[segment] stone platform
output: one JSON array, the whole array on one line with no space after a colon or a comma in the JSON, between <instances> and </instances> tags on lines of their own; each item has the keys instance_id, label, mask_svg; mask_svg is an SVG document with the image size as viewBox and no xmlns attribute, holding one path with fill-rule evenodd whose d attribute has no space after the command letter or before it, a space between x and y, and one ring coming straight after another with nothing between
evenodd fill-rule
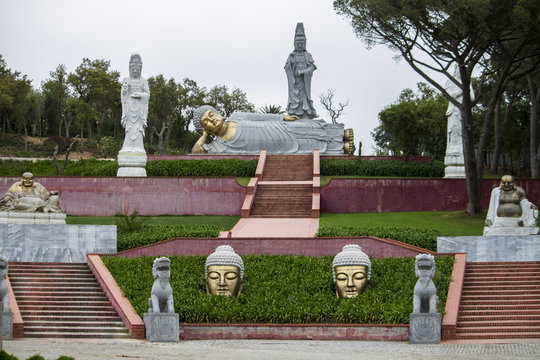
<instances>
[{"instance_id":1,"label":"stone platform","mask_svg":"<svg viewBox=\"0 0 540 360\"><path fill-rule=\"evenodd\" d=\"M6 211L0 211L0 224L4 223L17 224L66 224L66 213L54 213L32 212Z\"/></svg>"},{"instance_id":2,"label":"stone platform","mask_svg":"<svg viewBox=\"0 0 540 360\"><path fill-rule=\"evenodd\" d=\"M5 256L9 262L49 262L72 263L85 263L87 253L109 254L117 252L117 237L115 225L92 225L30 224L13 224L0 224L0 253Z\"/></svg>"},{"instance_id":3,"label":"stone platform","mask_svg":"<svg viewBox=\"0 0 540 360\"><path fill-rule=\"evenodd\" d=\"M442 253L467 253L467 262L503 262L526 261L540 261L540 235L530 235L528 236L473 236L437 237L437 252Z\"/></svg>"}]
</instances>

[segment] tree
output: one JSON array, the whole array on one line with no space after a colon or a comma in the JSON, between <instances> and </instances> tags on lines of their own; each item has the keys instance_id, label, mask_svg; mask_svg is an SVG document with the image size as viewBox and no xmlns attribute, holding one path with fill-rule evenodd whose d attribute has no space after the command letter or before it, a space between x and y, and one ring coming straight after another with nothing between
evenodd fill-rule
<instances>
[{"instance_id":1,"label":"tree","mask_svg":"<svg viewBox=\"0 0 540 360\"><path fill-rule=\"evenodd\" d=\"M282 110L281 106L268 104L266 104L262 107L259 107L258 110L260 113L265 114L284 114L285 112L286 111Z\"/></svg>"},{"instance_id":2,"label":"tree","mask_svg":"<svg viewBox=\"0 0 540 360\"><path fill-rule=\"evenodd\" d=\"M62 135L61 127L64 126L65 136L68 140L70 137L70 130L72 123L74 120L73 112L68 111L68 103L71 96L72 96L68 81L68 74L64 65L60 63L55 70L50 72L50 78L43 82L41 86L45 97L45 110L49 125L56 125L58 126L58 136ZM56 129L56 126L52 126L50 127Z\"/></svg>"},{"instance_id":3,"label":"tree","mask_svg":"<svg viewBox=\"0 0 540 360\"><path fill-rule=\"evenodd\" d=\"M446 137L446 109L449 102L441 95L436 93L434 89L423 83L419 83L417 95L410 89L403 90L398 100L393 104L388 106L379 113L379 125L371 134L374 139L380 153L389 152L395 155L403 153L406 159L412 155L428 154L437 159L442 159L445 153Z\"/></svg>"},{"instance_id":4,"label":"tree","mask_svg":"<svg viewBox=\"0 0 540 360\"><path fill-rule=\"evenodd\" d=\"M27 100L28 96L32 91L31 82L26 75L21 76L20 72L10 70L0 54L0 131L2 131L2 139L4 138L4 134L13 131L19 134L28 134L28 125L26 121Z\"/></svg>"},{"instance_id":5,"label":"tree","mask_svg":"<svg viewBox=\"0 0 540 360\"><path fill-rule=\"evenodd\" d=\"M329 89L324 93L320 94L319 97L320 102L329 114L333 124L337 124L337 119L341 116L344 110L349 104L349 98L344 102L338 102L337 106L334 103L334 89Z\"/></svg>"},{"instance_id":6,"label":"tree","mask_svg":"<svg viewBox=\"0 0 540 360\"><path fill-rule=\"evenodd\" d=\"M383 44L395 51L419 74L430 84L438 90L451 102L461 110L462 130L467 189L469 198L467 209L471 215L482 210L481 198L483 177L483 160L491 121L497 100L501 94L505 83L513 76L520 76L519 67L523 59L531 56L529 44L538 40L538 18L540 4L534 1L478 0L473 3L464 0L459 1L424 0L414 1L400 0L390 1L368 0L336 0L333 5L337 12L349 18L356 34L364 40L368 46ZM481 78L491 74L496 74L494 85L490 94L479 94L475 100L470 92L472 76L479 71ZM482 130L475 148L473 108L481 96L487 97L487 111L480 127ZM442 75L461 88L462 102L453 97L437 79ZM453 63L457 70L456 77L451 70Z\"/></svg>"},{"instance_id":7,"label":"tree","mask_svg":"<svg viewBox=\"0 0 540 360\"><path fill-rule=\"evenodd\" d=\"M180 99L179 86L173 78L166 80L162 74L157 76L148 78L148 82L150 90L149 113L149 127L152 133L156 135L158 139L159 154L165 154L171 130L175 122L180 116Z\"/></svg>"},{"instance_id":8,"label":"tree","mask_svg":"<svg viewBox=\"0 0 540 360\"><path fill-rule=\"evenodd\" d=\"M227 87L223 85L216 85L206 93L205 100L207 104L211 105L227 117L231 115L235 111L255 112L255 106L247 100L247 97L245 93L239 89L234 89L230 94Z\"/></svg>"},{"instance_id":9,"label":"tree","mask_svg":"<svg viewBox=\"0 0 540 360\"><path fill-rule=\"evenodd\" d=\"M81 101L89 106L85 109L90 112L83 115L87 122L88 134L88 140L92 141L94 123L98 139L101 135L102 126L108 121L112 123L120 110L120 91L119 72L109 70L110 65L110 61L101 59L95 60L84 58L82 64L77 67L75 71L68 76L68 81Z\"/></svg>"}]
</instances>

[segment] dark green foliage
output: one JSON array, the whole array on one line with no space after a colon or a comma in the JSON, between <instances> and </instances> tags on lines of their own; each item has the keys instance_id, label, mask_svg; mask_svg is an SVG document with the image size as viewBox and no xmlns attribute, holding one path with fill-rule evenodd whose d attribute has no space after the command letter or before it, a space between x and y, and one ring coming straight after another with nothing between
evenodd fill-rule
<instances>
[{"instance_id":1,"label":"dark green foliage","mask_svg":"<svg viewBox=\"0 0 540 360\"><path fill-rule=\"evenodd\" d=\"M131 215L126 215L117 213L115 216L115 224L117 225L117 229L119 233L128 233L142 229L145 218L139 216L138 211L134 210Z\"/></svg>"},{"instance_id":2,"label":"dark green foliage","mask_svg":"<svg viewBox=\"0 0 540 360\"><path fill-rule=\"evenodd\" d=\"M322 176L361 176L384 177L437 177L439 178L444 176L444 163L439 161L434 161L433 163L425 162L405 162L390 160L381 160L365 161L359 162L355 160L339 159L322 159L320 163L320 171Z\"/></svg>"},{"instance_id":3,"label":"dark green foliage","mask_svg":"<svg viewBox=\"0 0 540 360\"><path fill-rule=\"evenodd\" d=\"M9 354L4 350L0 350L0 360L18 360L18 358L13 355Z\"/></svg>"},{"instance_id":4,"label":"dark green foliage","mask_svg":"<svg viewBox=\"0 0 540 360\"><path fill-rule=\"evenodd\" d=\"M220 176L241 177L250 177L254 176L257 164L257 160L221 159L219 160L169 160L149 161L146 166L147 176L187 176L198 177L211 176L216 177Z\"/></svg>"},{"instance_id":5,"label":"dark green foliage","mask_svg":"<svg viewBox=\"0 0 540 360\"><path fill-rule=\"evenodd\" d=\"M225 228L214 225L179 225L152 225L148 224L143 226L140 230L135 232L123 231L119 228L118 230L117 245L118 251L126 250L178 237L217 237L220 231L226 230Z\"/></svg>"},{"instance_id":6,"label":"dark green foliage","mask_svg":"<svg viewBox=\"0 0 540 360\"><path fill-rule=\"evenodd\" d=\"M199 323L360 323L407 324L412 310L413 289L417 279L414 270L414 258L400 258L372 259L372 283L361 296L351 299L340 299L336 297L332 274L333 256L320 257L251 255L243 257L245 267L244 290L239 298L207 295L204 274L205 256L171 256L171 285L173 289L175 310L180 315L180 322ZM154 257L126 258L106 257L102 259L140 316L148 310L148 300L153 282L151 270ZM437 258L437 272L434 280L439 296L439 310L443 313L453 265L453 258Z\"/></svg>"},{"instance_id":7,"label":"dark green foliage","mask_svg":"<svg viewBox=\"0 0 540 360\"><path fill-rule=\"evenodd\" d=\"M26 359L28 360L44 360L46 359L42 356L38 354L36 354L28 358Z\"/></svg>"},{"instance_id":8,"label":"dark green foliage","mask_svg":"<svg viewBox=\"0 0 540 360\"><path fill-rule=\"evenodd\" d=\"M19 176L28 171L34 174L34 176L56 176L57 174L56 168L52 160L40 160L35 162L29 161L1 160L0 163L0 176ZM86 160L70 161L67 166L63 174L65 176L116 176L118 165L116 161L104 160L90 159Z\"/></svg>"},{"instance_id":9,"label":"dark green foliage","mask_svg":"<svg viewBox=\"0 0 540 360\"><path fill-rule=\"evenodd\" d=\"M55 360L75 360L75 358L69 356L65 356L63 355L59 357Z\"/></svg>"},{"instance_id":10,"label":"dark green foliage","mask_svg":"<svg viewBox=\"0 0 540 360\"><path fill-rule=\"evenodd\" d=\"M433 229L428 229L390 226L386 227L356 227L352 226L346 227L338 227L321 225L317 233L316 237L331 237L354 236L370 236L395 240L426 249L436 251L437 245L437 236L443 235L440 231Z\"/></svg>"}]
</instances>

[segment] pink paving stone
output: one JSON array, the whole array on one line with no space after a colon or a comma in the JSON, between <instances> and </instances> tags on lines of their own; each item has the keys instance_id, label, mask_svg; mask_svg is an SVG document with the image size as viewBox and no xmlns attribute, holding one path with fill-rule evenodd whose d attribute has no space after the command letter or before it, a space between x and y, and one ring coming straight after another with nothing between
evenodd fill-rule
<instances>
[{"instance_id":1,"label":"pink paving stone","mask_svg":"<svg viewBox=\"0 0 540 360\"><path fill-rule=\"evenodd\" d=\"M261 238L297 238L314 237L318 230L319 224L319 219L307 218L242 218L229 233L232 238L252 237ZM219 237L228 237L229 234L224 234Z\"/></svg>"}]
</instances>

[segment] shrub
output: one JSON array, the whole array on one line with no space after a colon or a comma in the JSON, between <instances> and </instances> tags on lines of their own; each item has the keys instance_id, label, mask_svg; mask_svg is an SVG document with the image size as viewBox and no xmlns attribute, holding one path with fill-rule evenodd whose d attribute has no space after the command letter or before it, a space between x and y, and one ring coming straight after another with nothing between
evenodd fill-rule
<instances>
[{"instance_id":1,"label":"shrub","mask_svg":"<svg viewBox=\"0 0 540 360\"><path fill-rule=\"evenodd\" d=\"M433 229L426 229L406 227L398 227L394 226L382 227L357 227L351 226L345 227L329 226L321 225L316 236L319 237L331 237L354 236L372 236L380 238L388 238L433 251L437 251L437 236L443 235L440 231Z\"/></svg>"},{"instance_id":2,"label":"shrub","mask_svg":"<svg viewBox=\"0 0 540 360\"><path fill-rule=\"evenodd\" d=\"M421 162L404 162L392 160L381 160L365 161L359 162L355 160L341 159L322 159L320 163L320 171L322 176L363 176L386 177L444 177L444 163L439 161L434 161L433 163Z\"/></svg>"},{"instance_id":3,"label":"shrub","mask_svg":"<svg viewBox=\"0 0 540 360\"><path fill-rule=\"evenodd\" d=\"M217 160L165 160L149 161L146 166L147 176L185 176L202 177L209 176L216 177L220 176L243 177L250 177L254 176L257 164L257 160L224 159Z\"/></svg>"},{"instance_id":4,"label":"shrub","mask_svg":"<svg viewBox=\"0 0 540 360\"><path fill-rule=\"evenodd\" d=\"M417 280L414 271L414 258L398 258L372 259L372 280L365 292L356 298L340 299L336 297L332 273L333 256L318 257L285 255L281 256L252 255L242 257L245 265L244 288L239 298L207 295L204 274L205 256L171 256L171 285L173 289L175 312L179 313L180 322L197 323L373 323L385 324L407 324L413 308L413 290ZM151 271L154 257L126 258L104 256L103 261L139 315L146 312L153 282ZM453 257L436 258L437 269L434 280L439 298L439 310L443 313L453 265Z\"/></svg>"},{"instance_id":5,"label":"shrub","mask_svg":"<svg viewBox=\"0 0 540 360\"><path fill-rule=\"evenodd\" d=\"M118 228L117 245L118 252L162 241L179 237L217 237L220 231L224 231L226 229L215 225L183 225L179 224L175 225L165 225L150 224L146 225L143 225L141 230L132 232L120 231L123 229Z\"/></svg>"},{"instance_id":6,"label":"shrub","mask_svg":"<svg viewBox=\"0 0 540 360\"><path fill-rule=\"evenodd\" d=\"M9 354L4 350L0 350L0 360L18 360L18 358L11 354Z\"/></svg>"},{"instance_id":7,"label":"shrub","mask_svg":"<svg viewBox=\"0 0 540 360\"><path fill-rule=\"evenodd\" d=\"M140 230L143 228L143 224L146 218L140 217L138 211L134 210L131 215L126 215L118 213L115 216L115 223L117 227L118 232L124 233L128 233Z\"/></svg>"}]
</instances>

